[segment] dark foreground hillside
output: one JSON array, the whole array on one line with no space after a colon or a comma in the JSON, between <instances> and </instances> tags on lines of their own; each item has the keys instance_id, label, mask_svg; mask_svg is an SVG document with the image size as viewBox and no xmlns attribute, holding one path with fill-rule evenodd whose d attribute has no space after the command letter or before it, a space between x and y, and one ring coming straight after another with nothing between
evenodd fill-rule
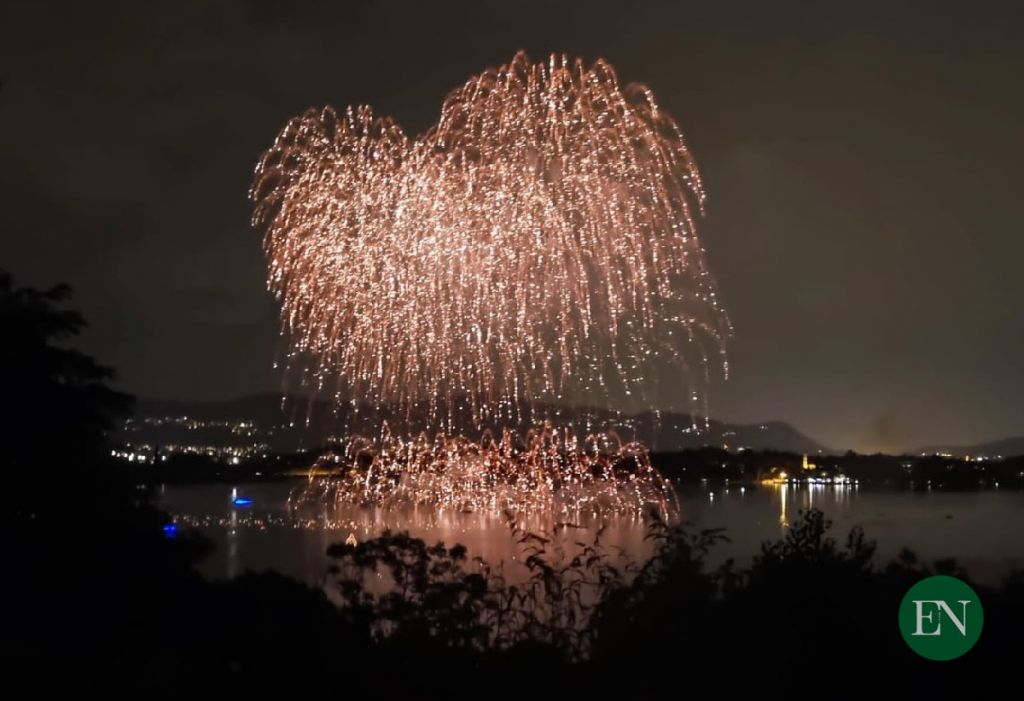
<instances>
[{"instance_id":1,"label":"dark foreground hillside","mask_svg":"<svg viewBox=\"0 0 1024 701\"><path fill-rule=\"evenodd\" d=\"M905 691L924 698L959 697L959 688L997 688L1016 677L1024 618L1024 577L1013 576L999 588L976 587L985 608L985 628L976 647L957 661L936 664L917 657L902 641L896 625L897 606L910 585L932 571L970 578L951 561L926 566L907 553L894 563L875 563L873 546L860 531L832 536L821 513L810 511L779 542L767 543L749 569L707 569L705 556L726 533L694 532L650 519L649 536L657 542L654 557L624 571L615 568L599 540L570 562L554 560L543 537L513 529L533 576L527 584L509 586L484 563L467 561L463 547L427 544L403 534L390 534L356 545L335 544L325 554L334 567L322 590L271 573L247 574L228 582L206 582L194 572L208 546L192 533L177 533L111 456L106 437L113 420L129 409L129 399L109 389L110 371L63 343L81 328L82 318L60 307L68 291L19 289L5 275L0 278L0 324L10 342L3 344L3 448L7 490L2 514L6 594L3 624L5 681L16 694L62 686L80 693L129 693L157 697L220 693L266 697L272 693L390 698L547 697L643 698L713 693L808 694L832 699Z\"/></svg>"}]
</instances>

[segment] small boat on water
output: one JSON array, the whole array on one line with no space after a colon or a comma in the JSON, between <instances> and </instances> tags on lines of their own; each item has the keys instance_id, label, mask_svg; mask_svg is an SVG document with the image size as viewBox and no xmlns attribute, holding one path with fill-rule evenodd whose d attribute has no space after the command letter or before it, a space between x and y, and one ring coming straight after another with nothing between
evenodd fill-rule
<instances>
[{"instance_id":1,"label":"small boat on water","mask_svg":"<svg viewBox=\"0 0 1024 701\"><path fill-rule=\"evenodd\" d=\"M236 487L233 487L231 494L231 502L233 506L239 507L250 506L254 501L250 498L238 495L238 491Z\"/></svg>"}]
</instances>

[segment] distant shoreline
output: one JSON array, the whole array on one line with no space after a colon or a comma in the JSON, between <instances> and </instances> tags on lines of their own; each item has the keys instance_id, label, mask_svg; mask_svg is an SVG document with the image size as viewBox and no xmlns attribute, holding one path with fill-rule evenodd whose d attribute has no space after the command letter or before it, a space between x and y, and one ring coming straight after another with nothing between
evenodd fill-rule
<instances>
[{"instance_id":1,"label":"distant shoreline","mask_svg":"<svg viewBox=\"0 0 1024 701\"><path fill-rule=\"evenodd\" d=\"M713 447L668 453L651 453L651 462L662 475L676 484L698 484L704 482L741 485L790 484L848 485L863 489L925 490L932 489L971 491L990 489L1024 489L1024 456L995 459L967 460L944 456L904 456L847 454L840 456L808 456L792 453L769 451L730 452ZM155 464L121 464L135 482L143 484L185 484L262 482L325 478L340 474L341 467L317 465L321 451L307 451L299 453L276 455L229 464L201 455L171 455Z\"/></svg>"}]
</instances>

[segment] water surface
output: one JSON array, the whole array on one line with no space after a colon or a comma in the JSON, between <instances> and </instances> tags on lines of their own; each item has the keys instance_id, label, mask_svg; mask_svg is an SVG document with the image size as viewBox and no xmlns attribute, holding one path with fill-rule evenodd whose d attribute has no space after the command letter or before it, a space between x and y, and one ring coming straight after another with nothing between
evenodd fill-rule
<instances>
[{"instance_id":1,"label":"water surface","mask_svg":"<svg viewBox=\"0 0 1024 701\"><path fill-rule=\"evenodd\" d=\"M711 565L730 557L745 567L764 541L781 537L802 508L819 507L834 524L833 535L841 543L852 526L861 525L869 538L878 541L877 563L888 562L906 545L924 561L954 556L977 581L995 584L1012 569L1024 569L1024 491L939 492L870 491L848 486L790 485L786 486L681 487L679 491L682 518L696 528L723 528L731 541L714 548ZM297 484L279 482L258 484L165 486L159 490L160 503L183 525L195 525L216 543L216 550L201 567L209 577L232 577L244 571L272 569L313 583L320 583L329 563L325 553L328 545L351 537L360 540L378 535L382 530L407 531L429 542L462 543L474 555L494 563L503 562L509 578L523 576L520 552L503 517L422 509L397 511L351 507L341 509L304 507L298 509L288 501ZM651 551L641 518L619 517L603 522L602 544L635 560L643 560ZM560 544L570 551L578 541L591 542L601 524L587 521L580 527L560 530L551 549ZM531 531L551 530L551 524L526 522ZM232 495L253 500L249 506L234 506Z\"/></svg>"}]
</instances>

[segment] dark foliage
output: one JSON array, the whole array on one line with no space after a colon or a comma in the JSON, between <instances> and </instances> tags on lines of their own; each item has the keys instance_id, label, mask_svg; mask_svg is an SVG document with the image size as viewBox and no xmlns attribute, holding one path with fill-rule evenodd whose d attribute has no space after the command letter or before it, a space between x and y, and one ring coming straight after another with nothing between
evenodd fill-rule
<instances>
[{"instance_id":1,"label":"dark foliage","mask_svg":"<svg viewBox=\"0 0 1024 701\"><path fill-rule=\"evenodd\" d=\"M986 612L985 629L976 648L959 660L938 665L916 657L900 639L895 620L898 604L910 585L934 571L967 577L952 560L925 566L909 551L881 569L874 562L874 545L856 528L840 546L822 513L810 510L779 541L767 543L749 568L706 568L705 556L725 535L649 520L655 554L645 563L623 564L595 539L566 552L558 540L511 525L529 575L522 582L508 583L500 570L468 557L463 546L430 545L403 532L329 549L332 571L324 589L311 588L276 574L246 574L229 582L205 582L191 569L205 545L187 533L169 540L162 531L167 519L111 460L103 437L112 417L127 409L127 398L109 388L110 371L63 344L83 327L79 315L60 309L67 288L42 291L15 288L8 276L0 276L5 481L4 537L7 593L3 628L8 681L41 690L52 683L100 692L130 690L147 697L226 693L256 696L330 694L393 698L516 697L678 697L695 693L778 695L804 693L839 699L904 691L921 698L956 697L962 687L981 689L1013 679L1024 625L1024 575L1014 575L999 589L978 587Z\"/></svg>"}]
</instances>

